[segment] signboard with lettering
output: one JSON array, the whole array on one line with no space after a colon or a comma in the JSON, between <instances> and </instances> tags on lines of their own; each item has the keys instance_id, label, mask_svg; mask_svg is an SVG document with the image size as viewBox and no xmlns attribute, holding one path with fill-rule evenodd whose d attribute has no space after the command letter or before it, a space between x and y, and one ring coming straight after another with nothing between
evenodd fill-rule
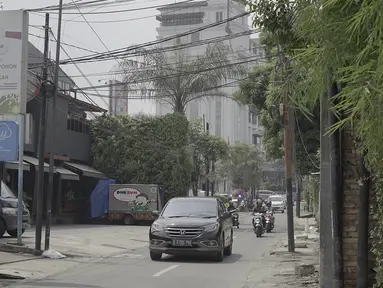
<instances>
[{"instance_id":1,"label":"signboard with lettering","mask_svg":"<svg viewBox=\"0 0 383 288\"><path fill-rule=\"evenodd\" d=\"M17 123L13 121L0 121L0 161L16 161L18 158L18 137L19 133L18 128L19 128Z\"/></svg>"},{"instance_id":2,"label":"signboard with lettering","mask_svg":"<svg viewBox=\"0 0 383 288\"><path fill-rule=\"evenodd\" d=\"M9 11L0 11L0 114L18 114L26 112L27 76L28 48L28 13L22 10L11 10Z\"/></svg>"}]
</instances>

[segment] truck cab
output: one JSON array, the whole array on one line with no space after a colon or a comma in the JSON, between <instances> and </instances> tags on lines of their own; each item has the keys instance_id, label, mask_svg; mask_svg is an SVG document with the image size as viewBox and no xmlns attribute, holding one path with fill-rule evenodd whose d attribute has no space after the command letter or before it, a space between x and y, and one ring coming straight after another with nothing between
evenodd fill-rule
<instances>
[{"instance_id":1,"label":"truck cab","mask_svg":"<svg viewBox=\"0 0 383 288\"><path fill-rule=\"evenodd\" d=\"M17 237L17 215L18 209L17 207L18 203L18 199L9 187L1 180L0 191L0 238L7 232L11 237ZM30 221L30 213L23 201L23 215L22 219L23 223L22 232L24 232L27 226Z\"/></svg>"}]
</instances>

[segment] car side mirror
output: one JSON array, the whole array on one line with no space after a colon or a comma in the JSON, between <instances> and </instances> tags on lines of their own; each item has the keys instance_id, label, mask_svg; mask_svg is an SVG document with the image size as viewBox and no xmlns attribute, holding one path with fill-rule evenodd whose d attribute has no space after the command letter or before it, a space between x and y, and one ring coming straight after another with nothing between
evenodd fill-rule
<instances>
[{"instance_id":1,"label":"car side mirror","mask_svg":"<svg viewBox=\"0 0 383 288\"><path fill-rule=\"evenodd\" d=\"M160 214L158 210L153 210L152 213L153 216L158 217L159 215Z\"/></svg>"}]
</instances>

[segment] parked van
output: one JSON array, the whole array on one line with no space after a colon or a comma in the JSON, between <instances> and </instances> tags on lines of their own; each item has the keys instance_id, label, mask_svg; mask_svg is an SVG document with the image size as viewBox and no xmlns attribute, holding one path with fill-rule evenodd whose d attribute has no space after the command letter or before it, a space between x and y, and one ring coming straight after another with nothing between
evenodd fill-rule
<instances>
[{"instance_id":1,"label":"parked van","mask_svg":"<svg viewBox=\"0 0 383 288\"><path fill-rule=\"evenodd\" d=\"M11 237L17 237L17 215L18 207L17 209L18 200L17 198L10 188L1 180L0 193L0 238L7 232ZM30 212L26 207L23 201L23 225L22 232L24 233L25 230L30 221Z\"/></svg>"}]
</instances>

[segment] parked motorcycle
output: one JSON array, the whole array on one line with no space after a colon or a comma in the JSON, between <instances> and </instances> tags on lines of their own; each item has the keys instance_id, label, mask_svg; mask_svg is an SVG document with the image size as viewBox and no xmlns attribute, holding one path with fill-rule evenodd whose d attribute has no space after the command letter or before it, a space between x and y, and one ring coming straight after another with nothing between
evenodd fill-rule
<instances>
[{"instance_id":1,"label":"parked motorcycle","mask_svg":"<svg viewBox=\"0 0 383 288\"><path fill-rule=\"evenodd\" d=\"M269 211L269 213L268 211L264 217L265 217L266 226L265 228L267 233L270 233L274 228L275 218L272 212Z\"/></svg>"},{"instance_id":2,"label":"parked motorcycle","mask_svg":"<svg viewBox=\"0 0 383 288\"><path fill-rule=\"evenodd\" d=\"M260 213L255 213L253 219L253 228L255 235L256 233L257 238L260 237L261 237L265 230L263 224L263 215Z\"/></svg>"},{"instance_id":3,"label":"parked motorcycle","mask_svg":"<svg viewBox=\"0 0 383 288\"><path fill-rule=\"evenodd\" d=\"M237 227L238 229L239 227L239 215L236 210L229 211L231 214L232 221L232 225Z\"/></svg>"}]
</instances>

